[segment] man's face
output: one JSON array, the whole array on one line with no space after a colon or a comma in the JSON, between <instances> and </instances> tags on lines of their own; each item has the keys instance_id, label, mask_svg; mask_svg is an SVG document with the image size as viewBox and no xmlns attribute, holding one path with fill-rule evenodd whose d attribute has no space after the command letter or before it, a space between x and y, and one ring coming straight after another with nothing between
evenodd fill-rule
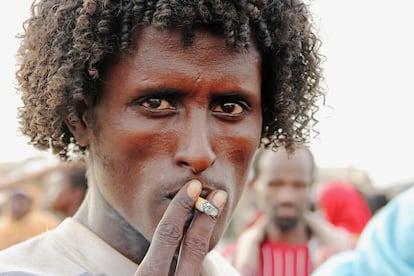
<instances>
[{"instance_id":1,"label":"man's face","mask_svg":"<svg viewBox=\"0 0 414 276\"><path fill-rule=\"evenodd\" d=\"M282 231L287 231L295 227L300 220L304 210L309 208L310 200L310 188L312 181L312 167L310 158L307 152L303 149L298 149L294 154L288 155L286 151L282 148L275 152L268 150L264 152L262 157L259 162L259 174L254 185L259 206L275 225Z\"/></svg>"},{"instance_id":2,"label":"man's face","mask_svg":"<svg viewBox=\"0 0 414 276\"><path fill-rule=\"evenodd\" d=\"M226 46L223 38L214 36L204 31L197 31L194 44L184 48L181 41L181 34L168 31L160 32L151 27L145 27L140 31L131 56L118 62L106 72L102 96L94 108L92 124L88 130L90 171L100 191L111 206L150 241L159 221L174 195L190 179L199 179L203 186L202 196L206 196L213 189L224 189L229 196L227 205L218 219L211 246L218 241L243 190L249 163L259 143L262 123L260 90L261 86L260 56L255 46L241 54Z\"/></svg>"},{"instance_id":3,"label":"man's face","mask_svg":"<svg viewBox=\"0 0 414 276\"><path fill-rule=\"evenodd\" d=\"M32 205L32 200L28 195L24 194L19 194L17 193L12 195L10 199L10 203L11 215L14 220L20 220L30 212Z\"/></svg>"},{"instance_id":4,"label":"man's face","mask_svg":"<svg viewBox=\"0 0 414 276\"><path fill-rule=\"evenodd\" d=\"M74 187L69 176L64 172L55 172L50 175L48 180L47 193L46 197L48 201L47 203L52 210L56 212L60 213L65 216L72 216L76 212L82 201L85 195L86 191L78 187Z\"/></svg>"}]
</instances>

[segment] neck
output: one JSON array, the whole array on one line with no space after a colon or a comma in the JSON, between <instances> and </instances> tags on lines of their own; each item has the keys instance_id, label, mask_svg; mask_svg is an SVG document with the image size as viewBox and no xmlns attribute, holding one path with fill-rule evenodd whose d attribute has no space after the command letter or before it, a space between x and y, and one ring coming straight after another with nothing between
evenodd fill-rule
<instances>
[{"instance_id":1,"label":"neck","mask_svg":"<svg viewBox=\"0 0 414 276\"><path fill-rule=\"evenodd\" d=\"M281 242L291 244L303 244L308 242L308 236L305 223L303 221L299 221L297 225L293 228L289 230L285 231L283 231L278 227L271 223L269 223L266 229L267 234L267 238L272 241L279 242Z\"/></svg>"},{"instance_id":2,"label":"neck","mask_svg":"<svg viewBox=\"0 0 414 276\"><path fill-rule=\"evenodd\" d=\"M117 251L137 264L140 264L148 249L149 245L149 241L147 240L135 229L117 212L113 209L103 197L98 188L92 182L91 184L84 201L76 214L75 213L74 219L81 223L92 231Z\"/></svg>"}]
</instances>

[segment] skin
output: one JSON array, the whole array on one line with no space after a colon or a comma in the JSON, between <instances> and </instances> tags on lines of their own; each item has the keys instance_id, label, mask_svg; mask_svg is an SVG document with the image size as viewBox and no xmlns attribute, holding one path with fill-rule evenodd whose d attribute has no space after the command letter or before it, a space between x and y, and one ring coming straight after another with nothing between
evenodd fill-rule
<instances>
[{"instance_id":1,"label":"skin","mask_svg":"<svg viewBox=\"0 0 414 276\"><path fill-rule=\"evenodd\" d=\"M278 235L273 232L281 232L285 234L289 232L295 232L299 229L304 229L302 215L304 211L309 209L310 201L310 189L313 181L312 164L308 153L303 149L299 149L293 154L289 155L285 150L281 148L276 152L270 151L266 151L259 162L260 174L255 181L253 188L256 196L256 200L259 204L259 208L264 212L269 219L268 229L271 234ZM291 242L302 242L295 239Z\"/></svg>"},{"instance_id":2,"label":"skin","mask_svg":"<svg viewBox=\"0 0 414 276\"><path fill-rule=\"evenodd\" d=\"M306 150L302 148L297 149L294 153L289 155L284 148L280 148L275 152L270 150L266 150L261 157L258 164L259 168L259 174L253 178L250 184L259 209L264 215L251 227L242 233L238 239L238 247L234 265L239 272L243 275L257 275L260 250L260 244L266 239L291 244L302 244L308 242L308 235L306 229L306 224L303 218L303 212L308 209L311 201L310 196L310 190L313 179L313 170L311 158Z\"/></svg>"},{"instance_id":3,"label":"skin","mask_svg":"<svg viewBox=\"0 0 414 276\"><path fill-rule=\"evenodd\" d=\"M136 275L163 275L174 272L179 275L196 275L207 252L217 244L243 191L250 161L259 143L262 123L260 90L261 84L260 55L255 47L241 53L225 45L224 39L202 30L197 30L194 45L183 48L180 32L158 31L151 27L143 27L138 34L130 57L116 61L106 72L102 96L95 106L89 106L85 102L81 107L80 121L66 119L66 123L80 144L89 148L88 163L88 180L90 188L86 198L75 218L88 227L120 252L140 265ZM196 213L188 230L183 227L192 212L197 196L205 197L220 209L220 217L213 219L204 214ZM174 260L179 254L180 260L175 268ZM180 253L175 251L181 243Z\"/></svg>"},{"instance_id":4,"label":"skin","mask_svg":"<svg viewBox=\"0 0 414 276\"><path fill-rule=\"evenodd\" d=\"M26 216L30 211L32 206L32 200L29 196L22 194L13 194L10 199L10 203L11 215L14 220L19 220Z\"/></svg>"},{"instance_id":5,"label":"skin","mask_svg":"<svg viewBox=\"0 0 414 276\"><path fill-rule=\"evenodd\" d=\"M63 172L57 172L51 175L50 180L49 196L51 203L51 208L56 212L61 213L64 217L73 216L78 209L82 202L85 196L86 191L79 187L74 187L71 182L70 178Z\"/></svg>"}]
</instances>

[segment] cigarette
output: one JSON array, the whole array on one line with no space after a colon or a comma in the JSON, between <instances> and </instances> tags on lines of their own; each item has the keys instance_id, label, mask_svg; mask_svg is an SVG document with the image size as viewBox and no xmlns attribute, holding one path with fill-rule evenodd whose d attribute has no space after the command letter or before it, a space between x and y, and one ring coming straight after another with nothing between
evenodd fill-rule
<instances>
[{"instance_id":1,"label":"cigarette","mask_svg":"<svg viewBox=\"0 0 414 276\"><path fill-rule=\"evenodd\" d=\"M211 203L205 199L200 197L198 197L195 204L195 208L201 212L202 212L208 215L213 218L216 218L218 215L219 211L217 207L216 207Z\"/></svg>"}]
</instances>

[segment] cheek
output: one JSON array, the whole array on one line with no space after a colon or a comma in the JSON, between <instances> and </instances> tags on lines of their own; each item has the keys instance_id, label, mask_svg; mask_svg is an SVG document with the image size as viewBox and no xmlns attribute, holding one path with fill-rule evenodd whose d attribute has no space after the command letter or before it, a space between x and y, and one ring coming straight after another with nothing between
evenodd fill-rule
<instances>
[{"instance_id":1,"label":"cheek","mask_svg":"<svg viewBox=\"0 0 414 276\"><path fill-rule=\"evenodd\" d=\"M246 130L239 132L236 130L229 133L226 137L222 137L220 141L226 141L225 148L220 150L228 155L224 157L234 166L234 167L238 173L243 173L243 175L247 175L250 163L253 157L253 156L259 145L260 137L260 130L255 131L255 128L250 130Z\"/></svg>"},{"instance_id":2,"label":"cheek","mask_svg":"<svg viewBox=\"0 0 414 276\"><path fill-rule=\"evenodd\" d=\"M167 170L176 139L176 134L172 132L144 131L140 131L128 135L124 135L120 144L120 150L122 155L118 161L125 164L122 170L128 178L134 178L132 179L126 179L126 183L134 182L135 191L130 189L126 190L127 193L134 194L138 192L143 193L153 193L154 184L151 189L142 186L154 180L155 175L159 176L161 171Z\"/></svg>"},{"instance_id":3,"label":"cheek","mask_svg":"<svg viewBox=\"0 0 414 276\"><path fill-rule=\"evenodd\" d=\"M106 134L102 131L99 135L100 138L98 147L102 153L108 155L106 159L112 160L118 164L106 164L109 170L111 165L114 167L124 166L128 170L133 169L145 173L145 169L152 169L147 167L148 163L157 158L164 157L170 155L177 136L171 131L162 131L162 125L153 123L149 124L146 119L131 119L131 116L127 116L121 120L118 120L116 124L112 127L105 129Z\"/></svg>"},{"instance_id":4,"label":"cheek","mask_svg":"<svg viewBox=\"0 0 414 276\"><path fill-rule=\"evenodd\" d=\"M268 190L264 190L261 192L261 196L259 200L259 204L261 205L264 210L269 208L273 209L273 205L278 204L279 204L279 200L278 193L276 190L277 189L266 189Z\"/></svg>"},{"instance_id":5,"label":"cheek","mask_svg":"<svg viewBox=\"0 0 414 276\"><path fill-rule=\"evenodd\" d=\"M309 209L311 204L311 192L307 189L306 190L302 190L297 192L301 195L300 199L301 205L303 209Z\"/></svg>"},{"instance_id":6,"label":"cheek","mask_svg":"<svg viewBox=\"0 0 414 276\"><path fill-rule=\"evenodd\" d=\"M160 127L154 126L150 127L144 123L135 122L135 124L126 124L119 123L110 128L101 129L97 135L94 142L91 146L91 156L94 160L95 167L100 171L95 176L100 179L99 184L108 201L113 205L118 206L123 209L123 214L128 216L137 209L137 204L142 207L146 204L150 204L151 198L148 197L157 193L155 185L145 185L153 180L154 175L158 175L163 165L171 154L177 136L174 132L160 131ZM125 122L132 120L122 120Z\"/></svg>"},{"instance_id":7,"label":"cheek","mask_svg":"<svg viewBox=\"0 0 414 276\"><path fill-rule=\"evenodd\" d=\"M229 222L234 209L239 201L246 184L247 175L249 170L250 163L257 148L258 148L260 136L258 136L253 128L251 132L241 132L233 131L226 136L222 134L226 131L222 131L220 136L216 136L217 139L215 151L217 155L217 160L220 170L227 170L221 174L227 175L229 196L227 205L225 211L226 215L216 228L216 233L212 241L212 245L216 244Z\"/></svg>"},{"instance_id":8,"label":"cheek","mask_svg":"<svg viewBox=\"0 0 414 276\"><path fill-rule=\"evenodd\" d=\"M177 135L173 132L162 132L158 130L153 132L147 131L149 132L142 131L128 135L123 138L122 145L122 151L125 153L126 159L130 161L140 165L139 169L151 169L144 166L158 159L163 159L168 156L169 158L172 153L174 148Z\"/></svg>"},{"instance_id":9,"label":"cheek","mask_svg":"<svg viewBox=\"0 0 414 276\"><path fill-rule=\"evenodd\" d=\"M249 170L250 163L256 150L258 146L257 140L253 137L246 136L244 137L228 137L224 138L227 143L225 147L220 149L222 156L223 163L227 163L227 166L222 166L229 171L225 174L232 177L233 181L229 180L232 184L229 191L230 195L229 200L229 204L230 212L233 212L233 210L237 204L246 186L246 181Z\"/></svg>"}]
</instances>

